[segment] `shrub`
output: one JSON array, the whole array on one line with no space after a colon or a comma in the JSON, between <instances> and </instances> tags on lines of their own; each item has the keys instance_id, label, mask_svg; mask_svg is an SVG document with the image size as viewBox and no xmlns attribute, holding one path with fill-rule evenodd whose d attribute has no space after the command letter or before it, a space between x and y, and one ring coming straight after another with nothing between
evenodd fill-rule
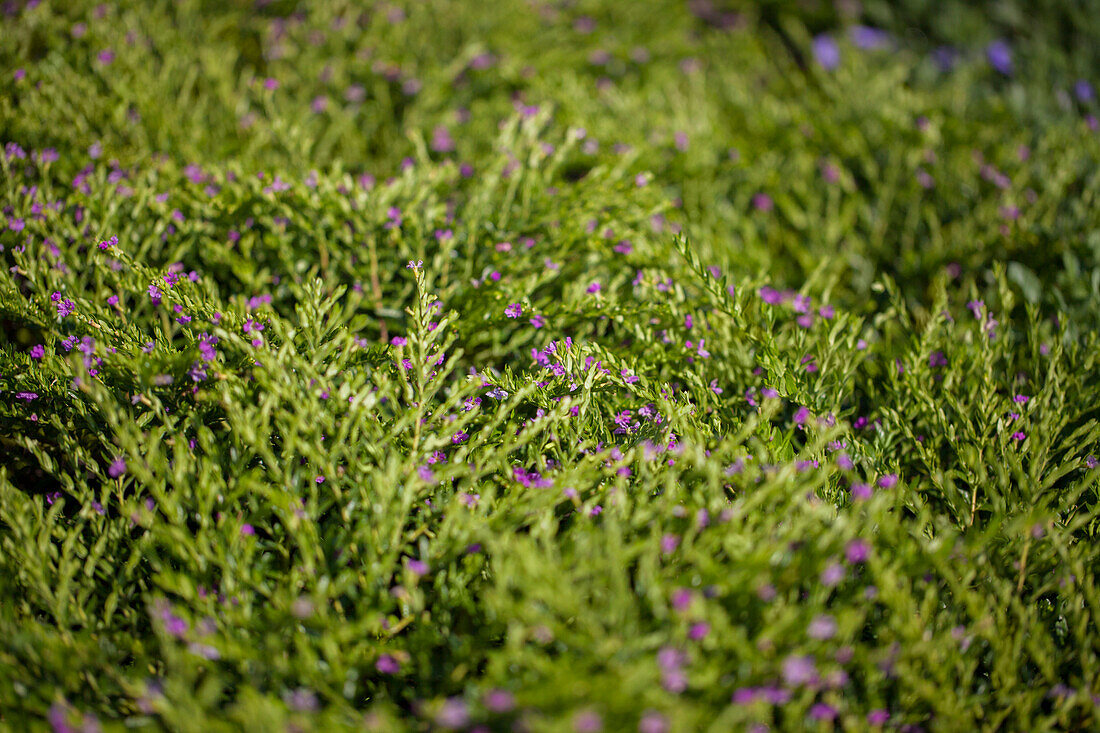
<instances>
[{"instance_id":1,"label":"shrub","mask_svg":"<svg viewBox=\"0 0 1100 733\"><path fill-rule=\"evenodd\" d=\"M72 728L619 730L1088 728L1097 724L1097 495L1100 394L1095 100L1078 70L1090 52L1060 42L1072 5L1051 3L1029 28L1012 2L991 16L957 2L943 8L989 36L957 37L921 3L868 4L862 17L795 4L650 3L392 3L361 10L337 0L319 3L15 3L4 9L0 111L3 274L0 287L0 722Z\"/></svg>"}]
</instances>

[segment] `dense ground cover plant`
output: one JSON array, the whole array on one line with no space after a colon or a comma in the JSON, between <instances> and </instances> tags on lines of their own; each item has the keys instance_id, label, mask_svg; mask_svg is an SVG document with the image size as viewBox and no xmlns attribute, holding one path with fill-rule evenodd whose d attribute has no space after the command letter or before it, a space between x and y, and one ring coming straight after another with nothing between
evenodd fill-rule
<instances>
[{"instance_id":1,"label":"dense ground cover plant","mask_svg":"<svg viewBox=\"0 0 1100 733\"><path fill-rule=\"evenodd\" d=\"M1075 3L560 2L43 2L0 5L0 447L0 722L15 729L365 729L520 730L1084 729L1100 725L1097 479L1100 474L1100 218L1093 15Z\"/></svg>"}]
</instances>

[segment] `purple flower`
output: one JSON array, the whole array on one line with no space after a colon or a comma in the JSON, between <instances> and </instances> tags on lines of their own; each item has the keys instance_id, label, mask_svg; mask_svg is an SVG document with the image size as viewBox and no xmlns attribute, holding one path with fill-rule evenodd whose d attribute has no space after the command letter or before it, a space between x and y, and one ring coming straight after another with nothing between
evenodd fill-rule
<instances>
[{"instance_id":1,"label":"purple flower","mask_svg":"<svg viewBox=\"0 0 1100 733\"><path fill-rule=\"evenodd\" d=\"M854 25L849 30L849 35L853 45L861 49L868 50L876 50L888 48L891 43L891 37L889 33L881 29L871 27L862 25Z\"/></svg>"},{"instance_id":2,"label":"purple flower","mask_svg":"<svg viewBox=\"0 0 1100 733\"><path fill-rule=\"evenodd\" d=\"M710 628L708 622L696 622L689 627L688 638L694 641L699 641L706 637Z\"/></svg>"},{"instance_id":3,"label":"purple flower","mask_svg":"<svg viewBox=\"0 0 1100 733\"><path fill-rule=\"evenodd\" d=\"M505 308L504 312L506 316L513 319L518 318L522 315L522 306L518 303L513 303Z\"/></svg>"},{"instance_id":4,"label":"purple flower","mask_svg":"<svg viewBox=\"0 0 1100 733\"><path fill-rule=\"evenodd\" d=\"M880 488L887 489L893 488L898 483L898 478L896 474L888 474L878 478L877 484Z\"/></svg>"},{"instance_id":5,"label":"purple flower","mask_svg":"<svg viewBox=\"0 0 1100 733\"><path fill-rule=\"evenodd\" d=\"M832 638L837 633L837 624L835 620L831 615L823 614L815 617L810 623L807 628L807 635L811 638L817 640L826 640Z\"/></svg>"},{"instance_id":6,"label":"purple flower","mask_svg":"<svg viewBox=\"0 0 1100 733\"><path fill-rule=\"evenodd\" d=\"M812 42L812 51L815 59L821 67L827 71L831 71L838 67L840 63L840 50L835 40L830 35L822 34L815 37Z\"/></svg>"},{"instance_id":7,"label":"purple flower","mask_svg":"<svg viewBox=\"0 0 1100 733\"><path fill-rule=\"evenodd\" d=\"M671 554L676 550L680 542L680 538L676 535L672 534L666 534L662 536L660 544L662 553L666 555Z\"/></svg>"},{"instance_id":8,"label":"purple flower","mask_svg":"<svg viewBox=\"0 0 1100 733\"><path fill-rule=\"evenodd\" d=\"M784 681L790 686L800 686L812 683L817 679L817 671L812 657L793 655L786 658L783 663L782 673Z\"/></svg>"},{"instance_id":9,"label":"purple flower","mask_svg":"<svg viewBox=\"0 0 1100 733\"><path fill-rule=\"evenodd\" d=\"M505 713L515 708L515 697L511 692L499 689L489 690L485 695L483 701L487 710L496 713Z\"/></svg>"},{"instance_id":10,"label":"purple flower","mask_svg":"<svg viewBox=\"0 0 1100 733\"><path fill-rule=\"evenodd\" d=\"M284 698L290 708L299 711L314 711L318 709L319 705L319 701L317 695L313 691L303 688L299 688L285 695Z\"/></svg>"},{"instance_id":11,"label":"purple flower","mask_svg":"<svg viewBox=\"0 0 1100 733\"><path fill-rule=\"evenodd\" d=\"M35 359L40 359L44 358L45 354L45 350L44 345L38 344L33 346L30 352L31 357Z\"/></svg>"},{"instance_id":12,"label":"purple flower","mask_svg":"<svg viewBox=\"0 0 1100 733\"><path fill-rule=\"evenodd\" d=\"M29 402L34 400L38 398L38 394L33 392L20 392L16 394L16 398Z\"/></svg>"},{"instance_id":13,"label":"purple flower","mask_svg":"<svg viewBox=\"0 0 1100 733\"><path fill-rule=\"evenodd\" d=\"M454 730L464 728L469 724L469 714L466 703L459 698L448 698L443 704L435 716L435 723L441 728Z\"/></svg>"},{"instance_id":14,"label":"purple flower","mask_svg":"<svg viewBox=\"0 0 1100 733\"><path fill-rule=\"evenodd\" d=\"M889 720L890 716L889 712L884 709L871 710L867 715L867 720L870 725L879 726L884 725Z\"/></svg>"},{"instance_id":15,"label":"purple flower","mask_svg":"<svg viewBox=\"0 0 1100 733\"><path fill-rule=\"evenodd\" d=\"M731 703L738 705L748 705L753 703L758 698L759 692L756 688L750 687L743 687L735 690L731 698Z\"/></svg>"},{"instance_id":16,"label":"purple flower","mask_svg":"<svg viewBox=\"0 0 1100 733\"><path fill-rule=\"evenodd\" d=\"M390 675L397 674L400 670L400 664L395 657L388 654L383 654L377 659L375 666L379 672Z\"/></svg>"},{"instance_id":17,"label":"purple flower","mask_svg":"<svg viewBox=\"0 0 1100 733\"><path fill-rule=\"evenodd\" d=\"M68 316L74 311L75 307L74 303L69 299L64 299L60 292L55 291L55 292L51 294L51 299L56 305L57 315L63 318Z\"/></svg>"},{"instance_id":18,"label":"purple flower","mask_svg":"<svg viewBox=\"0 0 1100 733\"><path fill-rule=\"evenodd\" d=\"M805 407L800 407L793 417L793 422L797 425L801 426L806 423L810 416L810 411Z\"/></svg>"},{"instance_id":19,"label":"purple flower","mask_svg":"<svg viewBox=\"0 0 1100 733\"><path fill-rule=\"evenodd\" d=\"M69 722L69 712L67 706L62 703L54 702L48 713L47 718L54 733L77 733L77 728Z\"/></svg>"},{"instance_id":20,"label":"purple flower","mask_svg":"<svg viewBox=\"0 0 1100 733\"><path fill-rule=\"evenodd\" d=\"M178 638L182 638L187 633L189 626L185 620L177 616L170 610L165 610L162 615L165 631L169 634Z\"/></svg>"},{"instance_id":21,"label":"purple flower","mask_svg":"<svg viewBox=\"0 0 1100 733\"><path fill-rule=\"evenodd\" d=\"M639 722L638 729L638 733L667 733L669 727L666 719L661 713L650 710L644 713Z\"/></svg>"},{"instance_id":22,"label":"purple flower","mask_svg":"<svg viewBox=\"0 0 1100 733\"><path fill-rule=\"evenodd\" d=\"M855 564L864 562L868 559L870 552L870 545L865 539L857 538L849 542L846 547L846 557L849 563Z\"/></svg>"},{"instance_id":23,"label":"purple flower","mask_svg":"<svg viewBox=\"0 0 1100 733\"><path fill-rule=\"evenodd\" d=\"M123 475L126 471L127 465L124 459L120 456L114 459L108 466L108 475L112 478L117 478Z\"/></svg>"},{"instance_id":24,"label":"purple flower","mask_svg":"<svg viewBox=\"0 0 1100 733\"><path fill-rule=\"evenodd\" d=\"M403 222L403 218L402 211L396 207L390 207L387 212L387 221L384 225L384 228L391 231L400 228ZM414 269L422 265L422 262L416 265L411 260L407 268Z\"/></svg>"},{"instance_id":25,"label":"purple flower","mask_svg":"<svg viewBox=\"0 0 1100 733\"><path fill-rule=\"evenodd\" d=\"M1007 42L1002 39L998 39L989 44L986 50L987 59L992 67L997 71L1004 75L1008 76L1013 73L1013 62L1011 49Z\"/></svg>"},{"instance_id":26,"label":"purple flower","mask_svg":"<svg viewBox=\"0 0 1100 733\"><path fill-rule=\"evenodd\" d=\"M603 730L603 722L599 714L593 711L583 711L574 716L573 721L574 730L578 733L598 733Z\"/></svg>"},{"instance_id":27,"label":"purple flower","mask_svg":"<svg viewBox=\"0 0 1100 733\"><path fill-rule=\"evenodd\" d=\"M433 151L442 153L453 152L455 148L455 144L448 129L441 125L434 128L431 145Z\"/></svg>"},{"instance_id":28,"label":"purple flower","mask_svg":"<svg viewBox=\"0 0 1100 733\"><path fill-rule=\"evenodd\" d=\"M827 587L834 587L844 580L846 572L843 566L835 562L833 562L826 566L821 575L821 583Z\"/></svg>"},{"instance_id":29,"label":"purple flower","mask_svg":"<svg viewBox=\"0 0 1100 733\"><path fill-rule=\"evenodd\" d=\"M837 710L828 704L819 702L814 704L810 709L810 716L816 720L832 720L836 718L837 714Z\"/></svg>"},{"instance_id":30,"label":"purple flower","mask_svg":"<svg viewBox=\"0 0 1100 733\"><path fill-rule=\"evenodd\" d=\"M460 430L452 436L452 443L456 445L462 443L467 440L468 436L466 432Z\"/></svg>"},{"instance_id":31,"label":"purple flower","mask_svg":"<svg viewBox=\"0 0 1100 733\"><path fill-rule=\"evenodd\" d=\"M1077 81L1074 87L1075 94L1081 103L1087 103L1092 101L1095 95L1092 85L1086 80L1082 79Z\"/></svg>"}]
</instances>

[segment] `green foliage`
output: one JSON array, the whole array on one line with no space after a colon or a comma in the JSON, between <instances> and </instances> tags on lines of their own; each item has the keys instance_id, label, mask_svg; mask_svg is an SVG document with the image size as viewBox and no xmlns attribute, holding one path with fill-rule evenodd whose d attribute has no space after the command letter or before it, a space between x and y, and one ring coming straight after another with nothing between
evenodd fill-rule
<instances>
[{"instance_id":1,"label":"green foliage","mask_svg":"<svg viewBox=\"0 0 1100 733\"><path fill-rule=\"evenodd\" d=\"M1097 454L1100 450L1100 230L1094 100L1075 86L1094 53L1065 41L1091 26L1072 3L1044 2L1033 24L1020 3L866 3L865 11L807 3L423 3L130 1L109 5L51 1L15 4L0 20L0 207L0 725L191 730L366 729L612 730L869 729L1084 729L1100 725ZM889 48L862 49L849 32L860 21L893 30ZM987 42L1012 38L1013 74L986 63ZM823 33L837 39L841 63L829 69L811 51ZM953 69L940 69L930 53L941 42L960 46Z\"/></svg>"}]
</instances>

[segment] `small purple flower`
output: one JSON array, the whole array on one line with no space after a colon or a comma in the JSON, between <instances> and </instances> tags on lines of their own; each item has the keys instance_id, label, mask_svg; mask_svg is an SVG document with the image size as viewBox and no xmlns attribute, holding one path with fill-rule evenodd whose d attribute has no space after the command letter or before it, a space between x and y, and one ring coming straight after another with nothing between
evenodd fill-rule
<instances>
[{"instance_id":1,"label":"small purple flower","mask_svg":"<svg viewBox=\"0 0 1100 733\"><path fill-rule=\"evenodd\" d=\"M812 42L812 51L815 59L821 67L827 71L831 71L837 68L840 63L840 50L835 40L830 35L822 34L815 37Z\"/></svg>"},{"instance_id":2,"label":"small purple flower","mask_svg":"<svg viewBox=\"0 0 1100 733\"><path fill-rule=\"evenodd\" d=\"M861 538L857 538L848 543L845 551L848 562L853 564L864 563L868 558L870 554L870 544L865 540Z\"/></svg>"},{"instance_id":3,"label":"small purple flower","mask_svg":"<svg viewBox=\"0 0 1100 733\"><path fill-rule=\"evenodd\" d=\"M890 34L884 30L862 25L854 25L849 29L849 33L852 43L858 48L865 50L879 50L888 48L891 44L892 40Z\"/></svg>"},{"instance_id":4,"label":"small purple flower","mask_svg":"<svg viewBox=\"0 0 1100 733\"><path fill-rule=\"evenodd\" d=\"M680 543L680 539L677 535L671 534L666 534L662 536L660 544L662 553L666 555L672 554L676 550Z\"/></svg>"},{"instance_id":5,"label":"small purple flower","mask_svg":"<svg viewBox=\"0 0 1100 733\"><path fill-rule=\"evenodd\" d=\"M772 197L767 194L762 192L757 192L752 199L752 205L754 209L766 213L772 211L774 204Z\"/></svg>"},{"instance_id":6,"label":"small purple flower","mask_svg":"<svg viewBox=\"0 0 1100 733\"><path fill-rule=\"evenodd\" d=\"M1091 102L1095 96L1093 87L1087 80L1081 79L1076 82L1074 88L1075 95L1080 102L1085 103Z\"/></svg>"},{"instance_id":7,"label":"small purple flower","mask_svg":"<svg viewBox=\"0 0 1100 733\"><path fill-rule=\"evenodd\" d=\"M164 623L165 631L169 634L178 638L182 638L187 633L189 626L185 620L177 616L170 610L166 610L163 614L162 619Z\"/></svg>"},{"instance_id":8,"label":"small purple flower","mask_svg":"<svg viewBox=\"0 0 1100 733\"><path fill-rule=\"evenodd\" d=\"M690 605L693 599L694 595L690 589L684 588L679 588L672 593L671 601L674 609L680 611L686 610Z\"/></svg>"},{"instance_id":9,"label":"small purple flower","mask_svg":"<svg viewBox=\"0 0 1100 733\"><path fill-rule=\"evenodd\" d=\"M401 209L396 207L392 207L387 210L387 221L384 225L384 228L391 231L401 228L403 221L403 217ZM411 260L407 269L416 269L422 265L422 261L415 265Z\"/></svg>"},{"instance_id":10,"label":"small purple flower","mask_svg":"<svg viewBox=\"0 0 1100 733\"><path fill-rule=\"evenodd\" d=\"M998 39L989 44L986 50L987 59L992 67L1000 73L1006 76L1010 76L1013 72L1013 61L1011 48L1005 40Z\"/></svg>"},{"instance_id":11,"label":"small purple flower","mask_svg":"<svg viewBox=\"0 0 1100 733\"><path fill-rule=\"evenodd\" d=\"M800 407L793 417L793 422L797 425L802 426L806 423L810 416L810 411L805 407Z\"/></svg>"},{"instance_id":12,"label":"small purple flower","mask_svg":"<svg viewBox=\"0 0 1100 733\"><path fill-rule=\"evenodd\" d=\"M465 432L460 430L452 436L452 443L457 445L465 442L468 438L468 434Z\"/></svg>"},{"instance_id":13,"label":"small purple flower","mask_svg":"<svg viewBox=\"0 0 1100 733\"><path fill-rule=\"evenodd\" d=\"M843 566L835 562L833 562L825 567L821 574L821 583L827 587L834 587L844 580L846 575L846 571Z\"/></svg>"},{"instance_id":14,"label":"small purple flower","mask_svg":"<svg viewBox=\"0 0 1100 733\"><path fill-rule=\"evenodd\" d=\"M445 701L435 716L435 723L441 728L451 730L461 729L467 727L469 720L469 714L467 706L465 702L459 698L453 697Z\"/></svg>"},{"instance_id":15,"label":"small purple flower","mask_svg":"<svg viewBox=\"0 0 1100 733\"><path fill-rule=\"evenodd\" d=\"M837 710L828 704L819 702L814 704L810 709L809 713L812 718L816 720L826 720L830 721L835 719L837 715Z\"/></svg>"},{"instance_id":16,"label":"small purple flower","mask_svg":"<svg viewBox=\"0 0 1100 733\"><path fill-rule=\"evenodd\" d=\"M47 718L54 733L77 733L77 728L69 722L69 708L64 704L56 701L51 707L48 713Z\"/></svg>"},{"instance_id":17,"label":"small purple flower","mask_svg":"<svg viewBox=\"0 0 1100 733\"><path fill-rule=\"evenodd\" d=\"M299 688L287 694L284 698L290 708L294 710L307 712L316 711L319 707L319 701L317 695L313 691L303 688Z\"/></svg>"},{"instance_id":18,"label":"small purple flower","mask_svg":"<svg viewBox=\"0 0 1100 733\"><path fill-rule=\"evenodd\" d=\"M377 659L375 666L378 671L384 674L390 675L397 674L400 670L400 664L394 656L387 654L383 654Z\"/></svg>"},{"instance_id":19,"label":"small purple flower","mask_svg":"<svg viewBox=\"0 0 1100 733\"><path fill-rule=\"evenodd\" d=\"M831 615L823 614L815 617L810 623L807 628L807 634L811 639L820 640L828 640L835 636L837 632L837 624L835 620Z\"/></svg>"},{"instance_id":20,"label":"small purple flower","mask_svg":"<svg viewBox=\"0 0 1100 733\"><path fill-rule=\"evenodd\" d=\"M890 719L890 715L888 711L884 709L877 709L870 711L867 715L867 720L870 725L875 726L882 726Z\"/></svg>"},{"instance_id":21,"label":"small purple flower","mask_svg":"<svg viewBox=\"0 0 1100 733\"><path fill-rule=\"evenodd\" d=\"M688 638L694 641L699 641L706 637L710 629L708 622L696 622L689 627Z\"/></svg>"},{"instance_id":22,"label":"small purple flower","mask_svg":"<svg viewBox=\"0 0 1100 733\"><path fill-rule=\"evenodd\" d=\"M112 478L117 478L123 475L126 471L127 465L124 459L120 456L114 459L108 466L108 475Z\"/></svg>"},{"instance_id":23,"label":"small purple flower","mask_svg":"<svg viewBox=\"0 0 1100 733\"><path fill-rule=\"evenodd\" d=\"M812 657L792 655L786 658L783 663L782 674L786 684L793 687L809 684L817 679L817 671Z\"/></svg>"},{"instance_id":24,"label":"small purple flower","mask_svg":"<svg viewBox=\"0 0 1100 733\"><path fill-rule=\"evenodd\" d=\"M877 484L880 488L887 489L893 488L898 482L898 476L895 474L888 474L878 478Z\"/></svg>"},{"instance_id":25,"label":"small purple flower","mask_svg":"<svg viewBox=\"0 0 1100 733\"><path fill-rule=\"evenodd\" d=\"M513 303L505 308L504 312L506 316L513 319L518 318L522 315L522 306L518 303Z\"/></svg>"},{"instance_id":26,"label":"small purple flower","mask_svg":"<svg viewBox=\"0 0 1100 733\"><path fill-rule=\"evenodd\" d=\"M603 730L603 722L601 716L597 713L593 711L582 711L574 716L573 721L573 725L575 733L598 733Z\"/></svg>"},{"instance_id":27,"label":"small purple flower","mask_svg":"<svg viewBox=\"0 0 1100 733\"><path fill-rule=\"evenodd\" d=\"M755 688L751 687L743 687L735 690L731 697L731 703L738 705L747 705L751 704L757 700L760 692Z\"/></svg>"},{"instance_id":28,"label":"small purple flower","mask_svg":"<svg viewBox=\"0 0 1100 733\"><path fill-rule=\"evenodd\" d=\"M486 693L483 700L486 709L495 713L505 713L511 711L515 706L515 697L511 692L500 689L493 689Z\"/></svg>"},{"instance_id":29,"label":"small purple flower","mask_svg":"<svg viewBox=\"0 0 1100 733\"><path fill-rule=\"evenodd\" d=\"M638 726L638 733L667 733L669 726L667 720L660 712L650 710L643 713Z\"/></svg>"}]
</instances>

